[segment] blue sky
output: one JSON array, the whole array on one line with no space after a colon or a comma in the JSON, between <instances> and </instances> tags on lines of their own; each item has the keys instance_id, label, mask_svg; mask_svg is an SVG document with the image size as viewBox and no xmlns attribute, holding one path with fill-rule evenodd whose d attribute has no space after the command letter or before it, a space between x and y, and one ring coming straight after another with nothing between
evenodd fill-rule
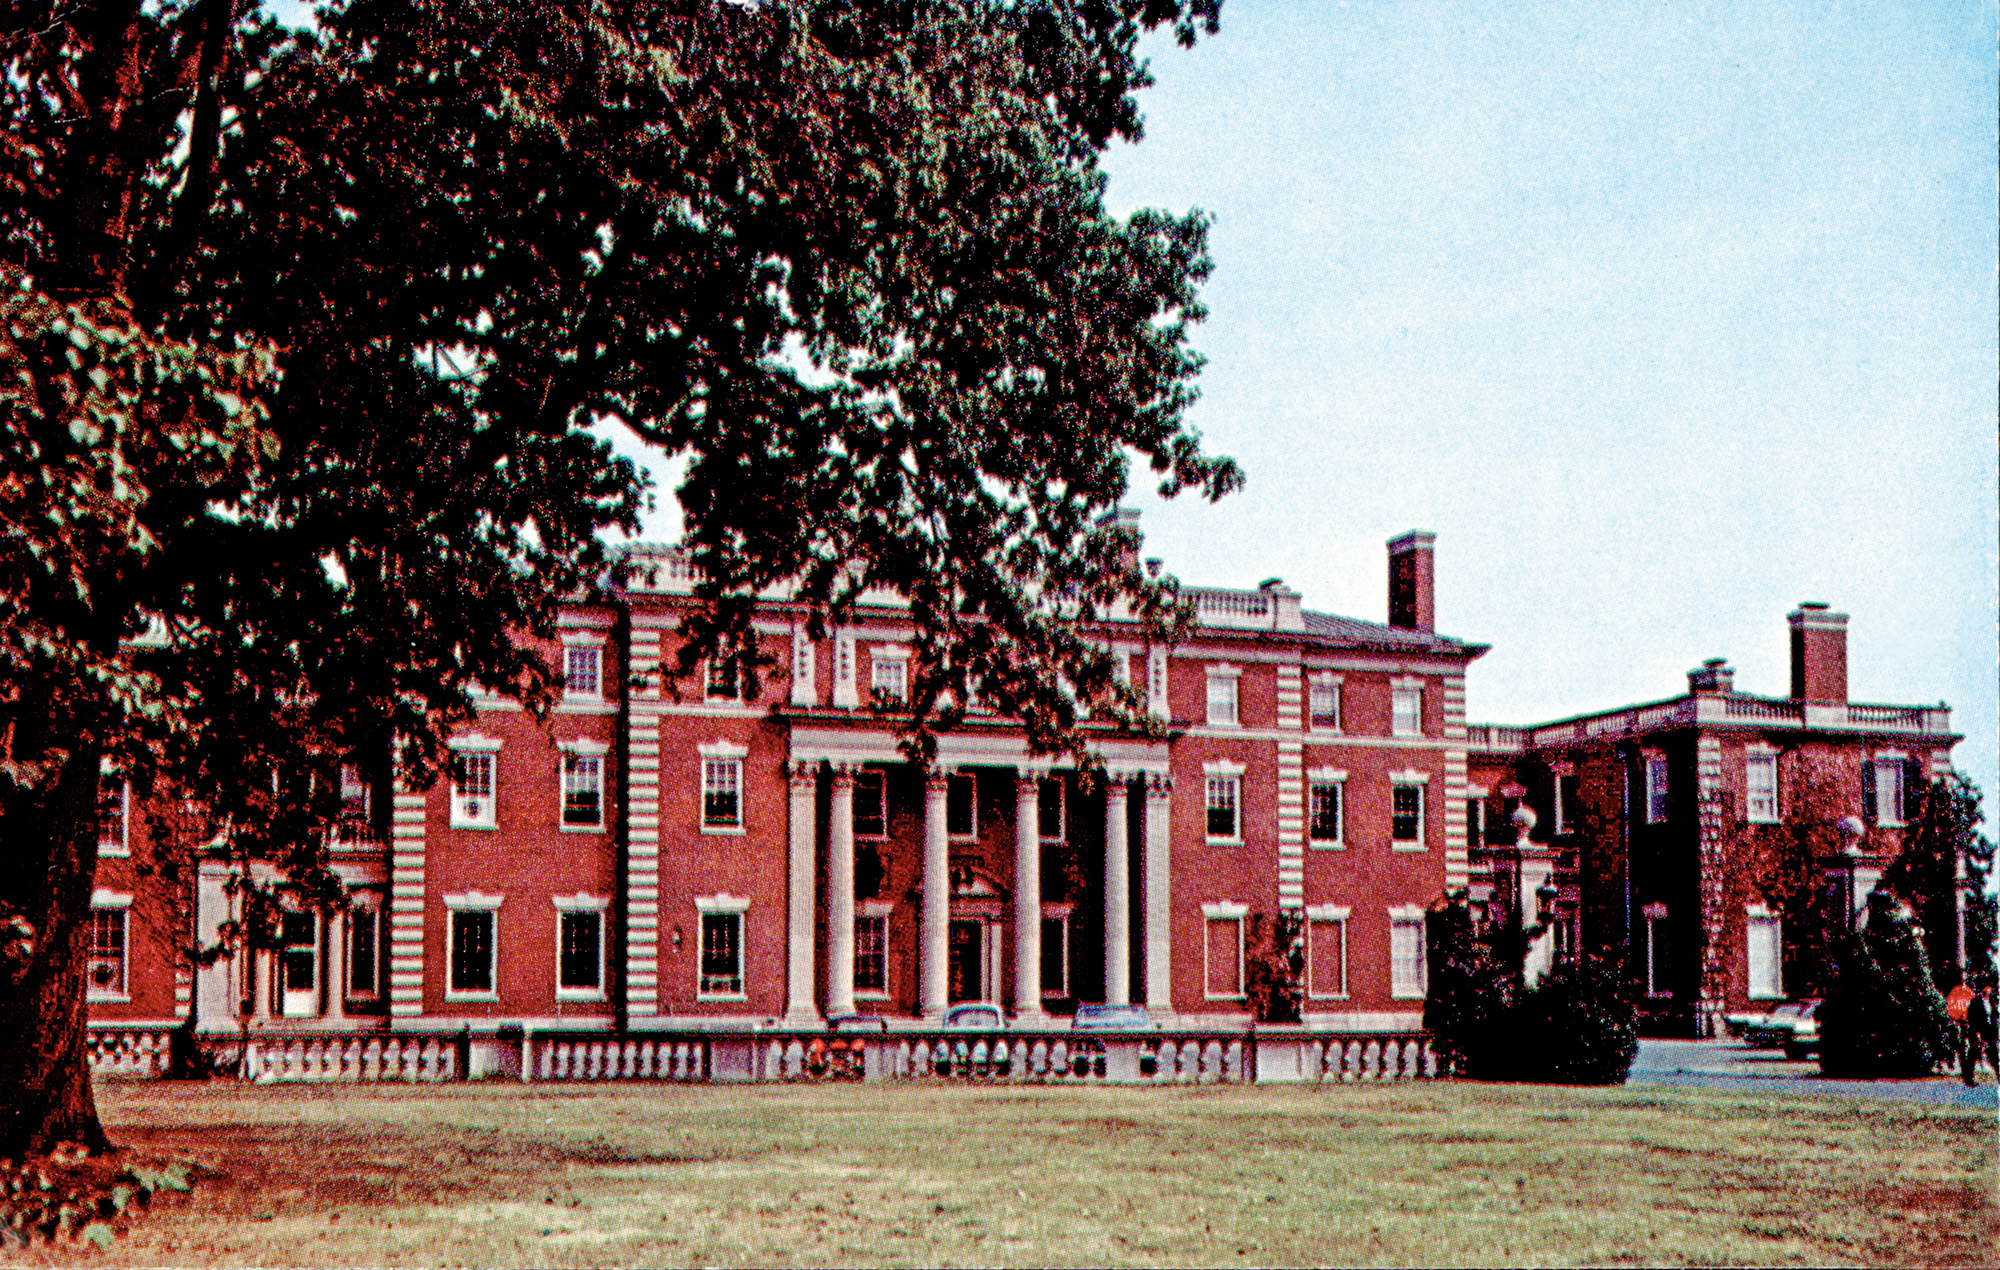
<instances>
[{"instance_id":1,"label":"blue sky","mask_svg":"<svg viewBox=\"0 0 2000 1270\"><path fill-rule=\"evenodd\" d=\"M1953 705L1960 767L1989 792L1996 787L1996 357L1995 6L1991 3L1795 4L1226 3L1220 35L1189 52L1156 43L1144 141L1107 156L1113 209L1199 207L1214 215L1210 317L1195 337L1209 361L1192 418L1210 446L1243 462L1248 487L1219 505L1141 497L1148 550L1189 583L1246 586L1281 575L1314 607L1380 621L1386 609L1383 541L1408 527L1437 531L1439 629L1495 646L1469 679L1474 720L1524 722L1677 694L1704 657L1729 657L1744 691L1788 691L1786 615L1801 599L1849 612L1852 700Z\"/></svg>"}]
</instances>

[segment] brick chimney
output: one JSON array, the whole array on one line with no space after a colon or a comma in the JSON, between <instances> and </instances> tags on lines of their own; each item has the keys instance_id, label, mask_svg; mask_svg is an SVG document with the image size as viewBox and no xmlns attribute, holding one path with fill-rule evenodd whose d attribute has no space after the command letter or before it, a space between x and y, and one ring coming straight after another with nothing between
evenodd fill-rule
<instances>
[{"instance_id":1,"label":"brick chimney","mask_svg":"<svg viewBox=\"0 0 2000 1270\"><path fill-rule=\"evenodd\" d=\"M1388 541L1389 585L1388 622L1393 627L1431 633L1434 629L1434 568L1433 561L1435 534L1429 531L1413 530Z\"/></svg>"},{"instance_id":2,"label":"brick chimney","mask_svg":"<svg viewBox=\"0 0 2000 1270\"><path fill-rule=\"evenodd\" d=\"M1801 602L1789 616L1791 657L1791 697L1795 700L1819 704L1841 704L1847 701L1846 614L1830 612L1825 603Z\"/></svg>"},{"instance_id":3,"label":"brick chimney","mask_svg":"<svg viewBox=\"0 0 2000 1270\"><path fill-rule=\"evenodd\" d=\"M1733 691L1733 671L1724 658L1713 658L1706 660L1700 668L1689 671L1687 675L1690 693L1729 693Z\"/></svg>"}]
</instances>

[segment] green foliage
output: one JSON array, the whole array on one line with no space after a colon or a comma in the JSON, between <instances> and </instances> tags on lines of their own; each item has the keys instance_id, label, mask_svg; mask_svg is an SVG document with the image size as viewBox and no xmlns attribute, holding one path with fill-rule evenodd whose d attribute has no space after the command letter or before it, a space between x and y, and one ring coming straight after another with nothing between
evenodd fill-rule
<instances>
[{"instance_id":1,"label":"green foliage","mask_svg":"<svg viewBox=\"0 0 2000 1270\"><path fill-rule=\"evenodd\" d=\"M1969 967L1992 966L1992 898L1985 893L1994 855L1994 844L1977 829L1984 820L1979 789L1955 771L1926 782L1913 800L1916 810L1904 832L1902 848L1883 874L1881 886L1908 901L1915 911L1934 978L1942 990L1959 982L1956 906L1961 886L1968 892L1965 961Z\"/></svg>"},{"instance_id":2,"label":"green foliage","mask_svg":"<svg viewBox=\"0 0 2000 1270\"><path fill-rule=\"evenodd\" d=\"M1305 927L1299 913L1286 911L1272 917L1262 914L1253 915L1248 940L1250 952L1246 976L1246 990L1256 1022L1285 1024L1301 1022L1305 992Z\"/></svg>"},{"instance_id":3,"label":"green foliage","mask_svg":"<svg viewBox=\"0 0 2000 1270\"><path fill-rule=\"evenodd\" d=\"M1555 965L1532 989L1524 985L1524 959L1533 935L1510 917L1485 923L1477 920L1462 892L1433 907L1428 915L1429 981L1424 1020L1441 1063L1447 1072L1482 1080L1572 1084L1622 1084L1637 1053L1636 1004L1630 983L1615 962L1597 956Z\"/></svg>"},{"instance_id":4,"label":"green foliage","mask_svg":"<svg viewBox=\"0 0 2000 1270\"><path fill-rule=\"evenodd\" d=\"M1847 934L1837 947L1834 983L1818 1012L1821 1068L1826 1076L1864 1078L1924 1076L1956 1057L1958 1035L1932 977L1927 957L1908 909L1890 893L1879 889L1871 894L1863 928Z\"/></svg>"},{"instance_id":5,"label":"green foliage","mask_svg":"<svg viewBox=\"0 0 2000 1270\"><path fill-rule=\"evenodd\" d=\"M135 1209L146 1206L153 1195L164 1191L189 1192L195 1166L184 1160L151 1165L119 1162L114 1158L91 1156L67 1144L52 1155L28 1158L22 1162L0 1161L0 1247L25 1247L38 1237L51 1241L68 1238L104 1249L111 1247L122 1224L130 1221Z\"/></svg>"}]
</instances>

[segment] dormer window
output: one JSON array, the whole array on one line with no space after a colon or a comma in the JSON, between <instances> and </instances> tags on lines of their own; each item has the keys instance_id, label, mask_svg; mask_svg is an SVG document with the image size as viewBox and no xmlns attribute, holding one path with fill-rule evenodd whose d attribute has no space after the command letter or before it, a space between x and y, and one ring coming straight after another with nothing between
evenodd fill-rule
<instances>
[{"instance_id":1,"label":"dormer window","mask_svg":"<svg viewBox=\"0 0 2000 1270\"><path fill-rule=\"evenodd\" d=\"M1235 727L1240 725L1238 684L1240 673L1234 666L1211 666L1207 672L1206 685L1206 721L1209 726Z\"/></svg>"}]
</instances>

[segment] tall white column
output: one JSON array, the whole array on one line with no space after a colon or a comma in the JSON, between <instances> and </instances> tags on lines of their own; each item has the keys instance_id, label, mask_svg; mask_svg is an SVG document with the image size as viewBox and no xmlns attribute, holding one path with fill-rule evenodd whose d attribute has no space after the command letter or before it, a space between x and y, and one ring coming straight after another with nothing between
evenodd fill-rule
<instances>
[{"instance_id":1,"label":"tall white column","mask_svg":"<svg viewBox=\"0 0 2000 1270\"><path fill-rule=\"evenodd\" d=\"M332 1020L345 1021L344 1005L346 993L346 912L337 909L329 911L325 922L326 934L325 945L326 949L323 979L325 990L324 1015Z\"/></svg>"},{"instance_id":2,"label":"tall white column","mask_svg":"<svg viewBox=\"0 0 2000 1270\"><path fill-rule=\"evenodd\" d=\"M1014 924L1016 1013L1022 1019L1040 1018L1042 1012L1040 847L1039 830L1039 774L1022 768L1017 770L1016 859Z\"/></svg>"},{"instance_id":3,"label":"tall white column","mask_svg":"<svg viewBox=\"0 0 2000 1270\"><path fill-rule=\"evenodd\" d=\"M798 1024L816 1024L821 1020L815 1004L815 859L817 767L800 761L789 766L788 908L787 913L788 969L786 1022Z\"/></svg>"},{"instance_id":4,"label":"tall white column","mask_svg":"<svg viewBox=\"0 0 2000 1270\"><path fill-rule=\"evenodd\" d=\"M1107 773L1105 818L1104 871L1104 999L1107 1004L1124 1005L1131 1001L1131 948L1128 819L1130 788L1121 777Z\"/></svg>"},{"instance_id":5,"label":"tall white column","mask_svg":"<svg viewBox=\"0 0 2000 1270\"><path fill-rule=\"evenodd\" d=\"M935 768L925 773L924 835L922 880L920 970L920 1010L925 1019L940 1019L948 1003L949 914L950 910L949 845L947 819L948 773Z\"/></svg>"},{"instance_id":6,"label":"tall white column","mask_svg":"<svg viewBox=\"0 0 2000 1270\"><path fill-rule=\"evenodd\" d=\"M1147 776L1145 783L1144 861L1143 868L1146 1000L1148 1011L1158 1014L1173 1013L1171 973L1170 933L1171 777Z\"/></svg>"},{"instance_id":7,"label":"tall white column","mask_svg":"<svg viewBox=\"0 0 2000 1270\"><path fill-rule=\"evenodd\" d=\"M828 863L828 980L827 1015L834 1016L854 1013L855 875L853 825L854 772L844 765L836 766L832 777Z\"/></svg>"}]
</instances>

